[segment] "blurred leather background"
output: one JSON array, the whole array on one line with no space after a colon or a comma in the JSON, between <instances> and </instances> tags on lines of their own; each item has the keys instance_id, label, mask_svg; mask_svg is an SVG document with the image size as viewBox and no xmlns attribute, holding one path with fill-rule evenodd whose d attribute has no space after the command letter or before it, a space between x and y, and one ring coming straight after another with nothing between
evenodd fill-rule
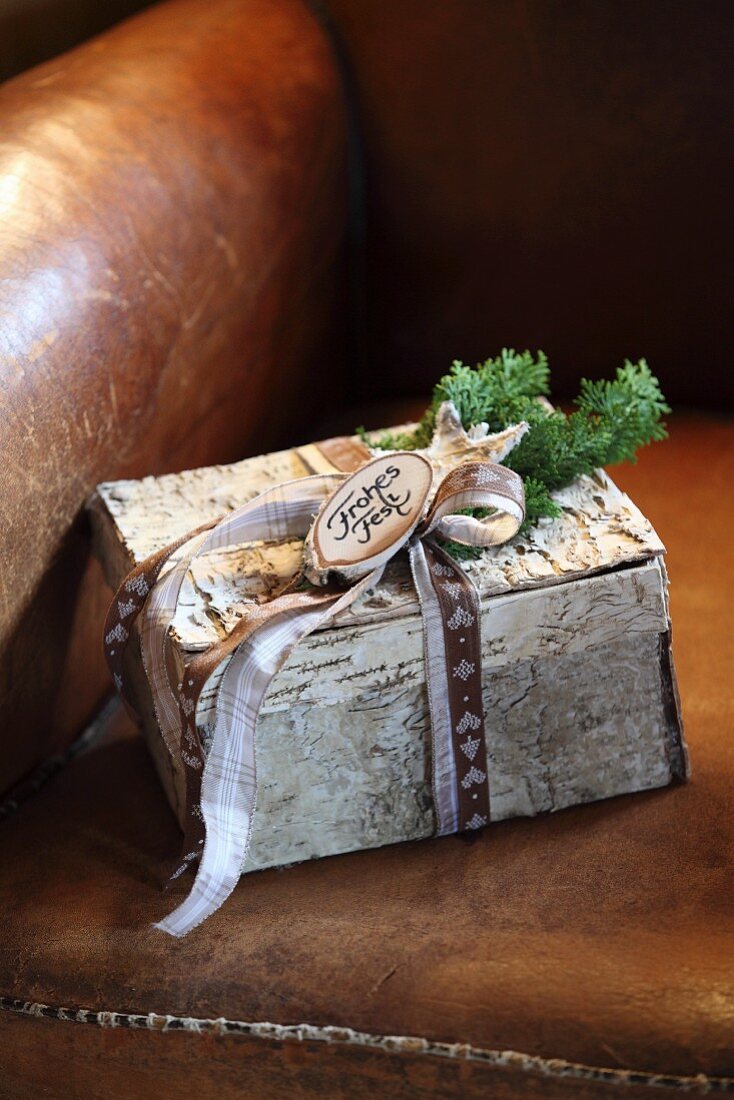
<instances>
[{"instance_id":1,"label":"blurred leather background","mask_svg":"<svg viewBox=\"0 0 734 1100\"><path fill-rule=\"evenodd\" d=\"M652 1094L649 1084L621 1080L627 1067L682 1076L734 1074L734 1001L730 978L731 814L731 522L725 506L732 472L730 129L734 79L725 48L733 17L729 1L486 0L171 0L35 68L26 68L117 20L124 5L0 2L1 72L28 70L0 87L0 785L5 790L73 739L110 691L99 644L107 591L91 555L83 502L99 481L225 461L354 426L400 419L456 356L474 362L508 344L549 353L557 397L572 396L581 376L609 375L625 356L647 356L675 406L671 440L643 455L639 466L614 473L669 541L676 643L695 772L691 786L534 822L507 823L473 849L466 878L450 879L449 842L428 842L412 855L413 883L397 889L399 852L369 853L255 879L206 930L207 949L153 941L146 928L157 860L175 835L138 741L119 728L6 824L0 995L96 1010L293 1021L296 1009L316 1022L413 1033L618 1068L607 1082L390 1055L206 1037L200 1059L151 1031L99 1031L62 1021L0 1016L13 1055L0 1055L0 1096L57 1095L160 1096L160 1068L209 1096L218 1072L233 1096L255 1080L263 1095L415 1096ZM448 994L457 927L472 946L471 991L451 1005ZM403 968L392 987L390 943L410 957L416 936L432 965ZM305 907L309 915L294 946L284 941ZM97 1081L100 1063L118 1075L107 1093ZM78 1068L67 1093L57 1087L72 1059ZM504 930L500 957L492 953L492 928ZM437 881L447 887L439 914L432 900ZM350 968L328 970L335 950Z\"/></svg>"},{"instance_id":2,"label":"blurred leather background","mask_svg":"<svg viewBox=\"0 0 734 1100\"><path fill-rule=\"evenodd\" d=\"M734 176L732 113L734 79L724 43L733 31L734 14L728 0L642 0L638 3L590 0L390 0L325 0L353 75L365 167L364 357L389 392L418 393L456 356L475 363L500 345L542 347L550 357L558 391L573 395L580 376L608 372L625 357L649 357L672 400L721 407L734 399L730 349L734 340L730 270Z\"/></svg>"},{"instance_id":3,"label":"blurred leather background","mask_svg":"<svg viewBox=\"0 0 734 1100\"><path fill-rule=\"evenodd\" d=\"M103 4L93 0L0 0L0 80L6 80L33 66L58 55L146 6L146 0L107 0Z\"/></svg>"},{"instance_id":4,"label":"blurred leather background","mask_svg":"<svg viewBox=\"0 0 734 1100\"><path fill-rule=\"evenodd\" d=\"M623 358L645 355L655 364L673 401L720 407L734 399L729 350L732 338L728 267L732 238L729 200L734 184L731 153L733 80L726 45L733 18L729 0L649 0L627 5L608 0L570 0L554 5L542 0L394 0L386 5L367 0L312 0L311 8L338 49L351 100L357 156L358 329L353 358L386 393L409 395L423 390L454 356L476 362L498 343L544 348L550 356L559 390L570 396L582 374L598 375ZM62 52L150 3L146 0L0 0L0 80Z\"/></svg>"}]
</instances>

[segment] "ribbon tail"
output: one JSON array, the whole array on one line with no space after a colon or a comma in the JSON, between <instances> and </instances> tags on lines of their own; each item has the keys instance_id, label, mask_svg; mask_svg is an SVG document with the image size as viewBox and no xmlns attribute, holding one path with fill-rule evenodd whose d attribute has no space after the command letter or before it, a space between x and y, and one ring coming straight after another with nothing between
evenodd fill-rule
<instances>
[{"instance_id":1,"label":"ribbon tail","mask_svg":"<svg viewBox=\"0 0 734 1100\"><path fill-rule=\"evenodd\" d=\"M201 808L205 829L204 847L193 886L185 901L154 927L175 937L183 937L221 907L236 886L249 848L257 794L255 731L261 705L271 681L294 647L305 637L379 581L382 569L375 571L345 593L337 594L325 609L323 602L315 608L299 606L278 613L266 620L236 649L225 670L218 692L214 731L202 778Z\"/></svg>"},{"instance_id":2,"label":"ribbon tail","mask_svg":"<svg viewBox=\"0 0 734 1100\"><path fill-rule=\"evenodd\" d=\"M307 611L302 609L283 614L265 623L235 651L223 675L219 689L214 735L202 778L201 809L206 831L204 846L194 885L185 901L156 927L176 937L185 935L220 907L236 885L248 850L256 801L255 729L262 700L278 666L277 656L285 654L313 628L324 613L323 608Z\"/></svg>"},{"instance_id":3,"label":"ribbon tail","mask_svg":"<svg viewBox=\"0 0 734 1100\"><path fill-rule=\"evenodd\" d=\"M489 789L481 678L480 606L478 594L471 580L451 556L430 540L415 539L410 546L411 565L423 616L425 665L432 729L433 789L438 835L480 828L490 820Z\"/></svg>"},{"instance_id":4,"label":"ribbon tail","mask_svg":"<svg viewBox=\"0 0 734 1100\"><path fill-rule=\"evenodd\" d=\"M414 538L409 545L409 555L411 570L422 613L425 667L431 725L432 763L432 785L437 825L437 836L455 833L458 828L457 770L453 744L446 647L444 636L442 609L432 580L424 544L420 538Z\"/></svg>"}]
</instances>

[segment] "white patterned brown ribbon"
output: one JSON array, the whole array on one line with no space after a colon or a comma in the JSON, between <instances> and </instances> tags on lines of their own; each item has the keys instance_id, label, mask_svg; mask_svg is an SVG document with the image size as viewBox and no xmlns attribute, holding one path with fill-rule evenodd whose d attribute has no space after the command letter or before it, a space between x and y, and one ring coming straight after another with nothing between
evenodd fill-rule
<instances>
[{"instance_id":1,"label":"white patterned brown ribbon","mask_svg":"<svg viewBox=\"0 0 734 1100\"><path fill-rule=\"evenodd\" d=\"M183 855L174 877L199 860L194 886L185 901L157 927L175 936L185 935L220 907L237 882L249 846L257 792L255 733L260 707L270 683L297 643L378 584L386 561L406 545L423 618L425 665L431 723L432 781L438 835L479 828L490 820L489 785L482 699L479 597L471 579L436 539L450 539L470 546L495 546L514 536L525 517L522 478L506 468L488 461L462 463L441 480L418 526L409 517L386 551L385 525L408 511L405 492L390 492L390 478L399 479L401 460L397 455L386 476L384 458L366 463L348 478L343 473L321 473L275 486L221 519L200 527L142 562L126 577L112 601L105 626L105 651L117 688L133 711L125 677L125 659L132 625L139 616L142 657L162 735L170 753L182 761L186 774L187 800ZM255 542L308 536L333 501L343 499L355 478L355 498L374 514L372 493L380 507L375 529L362 522L357 541L369 540L372 529L379 531L381 553L373 557L366 547L362 575L348 573L348 580L325 563L315 578L319 586L303 588L301 573L273 598L252 606L223 640L189 660L178 683L171 648L170 628L185 577L194 559L217 549ZM197 701L214 671L221 668L213 731L205 753L196 724ZM458 511L470 508L490 509L484 520ZM414 452L407 452L402 466L419 465ZM352 450L347 460L354 470L356 457Z\"/></svg>"}]
</instances>

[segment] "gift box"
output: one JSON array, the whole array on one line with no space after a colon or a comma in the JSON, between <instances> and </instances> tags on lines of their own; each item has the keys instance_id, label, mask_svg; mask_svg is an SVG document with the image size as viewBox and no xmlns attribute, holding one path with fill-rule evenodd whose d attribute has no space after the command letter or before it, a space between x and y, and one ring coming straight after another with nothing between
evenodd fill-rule
<instances>
[{"instance_id":1,"label":"gift box","mask_svg":"<svg viewBox=\"0 0 734 1100\"><path fill-rule=\"evenodd\" d=\"M645 517L602 470L553 494L563 513L460 565L473 582L480 601L481 688L492 821L556 811L572 805L663 786L686 776L687 764L673 664L663 544ZM241 873L434 835L439 831L432 782L432 736L421 608L407 561L400 552L391 558L378 582L294 647L265 692L256 725L257 803ZM359 445L347 438L252 458L234 464L100 485L91 506L97 554L114 589L133 568L170 544L277 485L338 468L340 457ZM194 560L184 579L168 633L174 680L183 676L189 661L226 638L254 605L279 592L304 562L304 541L299 537L220 548ZM184 829L187 825L187 775L184 761L163 742L134 627L126 658L126 673L148 744L168 799ZM193 715L204 757L211 739L225 661L209 676ZM460 660L452 673L460 687L464 669ZM473 744L470 725L464 750L468 754Z\"/></svg>"}]
</instances>

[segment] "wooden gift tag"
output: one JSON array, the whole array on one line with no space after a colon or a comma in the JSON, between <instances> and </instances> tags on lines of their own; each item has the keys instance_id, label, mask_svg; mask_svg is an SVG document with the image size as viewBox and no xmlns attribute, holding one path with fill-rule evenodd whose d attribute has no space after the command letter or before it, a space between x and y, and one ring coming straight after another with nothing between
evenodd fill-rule
<instances>
[{"instance_id":1,"label":"wooden gift tag","mask_svg":"<svg viewBox=\"0 0 734 1100\"><path fill-rule=\"evenodd\" d=\"M313 583L324 584L332 573L350 581L360 578L387 561L408 541L422 517L433 480L433 470L429 461L414 451L382 456L368 463L346 479L320 509L307 537L305 548L306 574Z\"/></svg>"}]
</instances>

